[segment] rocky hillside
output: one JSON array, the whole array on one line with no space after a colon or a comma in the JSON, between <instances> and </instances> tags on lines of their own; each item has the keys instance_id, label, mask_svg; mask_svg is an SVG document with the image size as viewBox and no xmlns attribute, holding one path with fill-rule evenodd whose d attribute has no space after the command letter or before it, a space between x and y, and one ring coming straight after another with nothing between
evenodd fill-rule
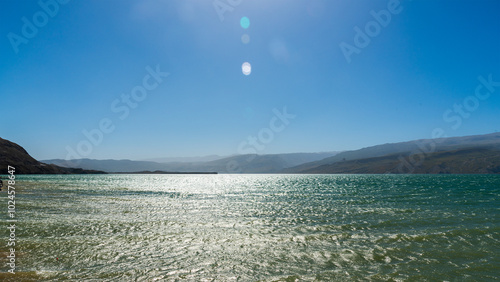
<instances>
[{"instance_id":1,"label":"rocky hillside","mask_svg":"<svg viewBox=\"0 0 500 282\"><path fill-rule=\"evenodd\" d=\"M369 147L358 150L344 152L332 157L315 162L307 163L285 170L289 173L332 173L337 174L348 173L365 174L402 173L437 174L500 174L500 132L492 134L447 138L431 140L419 140L390 144L386 144ZM433 148L432 152L428 149Z\"/></svg>"},{"instance_id":2,"label":"rocky hillside","mask_svg":"<svg viewBox=\"0 0 500 282\"><path fill-rule=\"evenodd\" d=\"M4 139L0 138L0 174L7 174L8 166L14 166L16 174L80 174L105 173L101 171L89 170L85 170L78 168L67 168L56 166L58 165L47 164L40 162L31 157L26 150L17 144Z\"/></svg>"},{"instance_id":3,"label":"rocky hillside","mask_svg":"<svg viewBox=\"0 0 500 282\"><path fill-rule=\"evenodd\" d=\"M414 152L426 151L430 148L434 148L433 153L449 151L450 152L471 149L488 148L493 149L500 146L500 133L493 133L491 134L480 135L434 139L428 139L416 140L405 142L378 145L364 148L357 150L343 152L331 157L318 161L307 163L285 170L285 172L302 173L311 173L318 170L325 171L326 167L336 168L330 173L337 173L337 168L344 167L348 167L352 168L357 166L351 166L348 164L361 163L371 164L369 171L375 170L378 172L370 172L366 171L363 173L383 173L388 170L392 169L387 161L394 157L398 158L407 156ZM427 161L433 154L426 154ZM458 154L457 157L460 158L464 156ZM346 171L342 173L350 173Z\"/></svg>"},{"instance_id":4,"label":"rocky hillside","mask_svg":"<svg viewBox=\"0 0 500 282\"><path fill-rule=\"evenodd\" d=\"M340 174L377 174L392 173L396 174L403 173L432 174L500 174L500 148L486 146L480 147L438 152L426 155L424 159L416 165L412 165L406 162L400 160L408 158L408 154L396 154L379 157L337 162L308 169L301 171L301 173Z\"/></svg>"}]
</instances>

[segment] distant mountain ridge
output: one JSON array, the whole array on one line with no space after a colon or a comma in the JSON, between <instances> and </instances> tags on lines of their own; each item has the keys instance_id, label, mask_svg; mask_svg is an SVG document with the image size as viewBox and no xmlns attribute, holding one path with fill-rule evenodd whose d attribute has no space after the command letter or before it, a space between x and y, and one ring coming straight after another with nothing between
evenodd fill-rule
<instances>
[{"instance_id":1,"label":"distant mountain ridge","mask_svg":"<svg viewBox=\"0 0 500 282\"><path fill-rule=\"evenodd\" d=\"M148 161L160 163L184 162L192 163L195 162L207 162L225 158L228 156L211 155L207 155L209 156L193 157L172 157L156 158L144 159L139 161Z\"/></svg>"},{"instance_id":2,"label":"distant mountain ridge","mask_svg":"<svg viewBox=\"0 0 500 282\"><path fill-rule=\"evenodd\" d=\"M429 154L421 164L415 166L411 166L411 173L422 174L500 174L500 147L482 146L483 147L468 148L446 151L441 151ZM303 170L296 173L317 174L383 174L387 173L394 174L409 172L408 167L404 167L407 169L402 171L398 168L409 165L400 159L403 157L408 157L408 155L394 154L385 156L337 162Z\"/></svg>"},{"instance_id":3,"label":"distant mountain ridge","mask_svg":"<svg viewBox=\"0 0 500 282\"><path fill-rule=\"evenodd\" d=\"M86 169L94 169L101 170L112 173L117 172L160 171L181 172L208 172L231 173L278 173L287 168L293 167L304 163L323 159L337 154L337 152L326 152L322 153L298 153L280 154L258 155L237 155L211 161L201 162L174 162L164 163L148 161L116 160L95 160L89 159L65 160L60 159L44 160L44 162L54 164L65 167L80 167Z\"/></svg>"},{"instance_id":4,"label":"distant mountain ridge","mask_svg":"<svg viewBox=\"0 0 500 282\"><path fill-rule=\"evenodd\" d=\"M307 163L284 170L288 173L499 173L500 165L500 159L497 158L500 151L500 132L491 134L435 139L424 139L406 142L378 145L351 151L346 151L319 161ZM417 155L414 159L420 158L418 165L408 164L409 157L413 154Z\"/></svg>"}]
</instances>

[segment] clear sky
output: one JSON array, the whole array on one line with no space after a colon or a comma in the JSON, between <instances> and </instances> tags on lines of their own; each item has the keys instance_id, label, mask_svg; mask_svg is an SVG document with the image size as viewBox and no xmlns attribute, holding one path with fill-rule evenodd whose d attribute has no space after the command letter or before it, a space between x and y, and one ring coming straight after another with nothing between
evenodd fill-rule
<instances>
[{"instance_id":1,"label":"clear sky","mask_svg":"<svg viewBox=\"0 0 500 282\"><path fill-rule=\"evenodd\" d=\"M399 1L261 0L177 0L35 1L1 0L0 5L0 83L1 109L0 136L21 145L37 159L80 157L99 159L139 159L176 156L228 155L253 151L259 153L315 152L356 149L377 144L431 138L436 127L449 136L493 133L500 128L500 0Z\"/></svg>"}]
</instances>

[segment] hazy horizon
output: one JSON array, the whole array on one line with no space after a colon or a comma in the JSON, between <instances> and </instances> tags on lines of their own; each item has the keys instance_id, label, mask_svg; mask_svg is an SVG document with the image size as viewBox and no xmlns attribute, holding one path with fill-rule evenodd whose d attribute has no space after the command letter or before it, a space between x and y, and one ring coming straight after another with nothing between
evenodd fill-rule
<instances>
[{"instance_id":1,"label":"hazy horizon","mask_svg":"<svg viewBox=\"0 0 500 282\"><path fill-rule=\"evenodd\" d=\"M353 150L380 144L432 138L440 134L450 137L493 133L498 132L500 96L500 35L499 1L325 1L263 1L180 1L97 1L8 1L0 2L3 39L0 44L0 91L2 98L1 137L21 145L38 160L74 158L139 160L172 157L226 156L249 153L270 154Z\"/></svg>"},{"instance_id":2,"label":"hazy horizon","mask_svg":"<svg viewBox=\"0 0 500 282\"><path fill-rule=\"evenodd\" d=\"M237 154L225 155L211 154L207 155L191 156L161 156L150 158L134 159L118 158L120 159L104 158L100 159L96 158L83 158L81 159L102 160L120 160L143 161L151 161L166 162L159 160L174 159L184 159L182 162L186 160L193 159L197 162L201 159L211 158L218 159L222 159L235 156L242 155L235 153ZM336 153L336 154L349 151L356 151L361 149L368 148L381 145L402 143L415 141L422 140L432 140L432 138L422 138L418 139L412 140L407 140L395 142L376 144L369 145L365 147L355 148L351 150L338 150L315 152L294 152L272 153L256 153L256 155L275 155L298 154L313 154ZM478 136L494 134L499 132L492 132L490 133L473 135L461 136L454 136L450 138L457 137ZM51 159L43 159L46 160L53 160ZM174 161L167 161L170 162L176 162Z\"/></svg>"}]
</instances>

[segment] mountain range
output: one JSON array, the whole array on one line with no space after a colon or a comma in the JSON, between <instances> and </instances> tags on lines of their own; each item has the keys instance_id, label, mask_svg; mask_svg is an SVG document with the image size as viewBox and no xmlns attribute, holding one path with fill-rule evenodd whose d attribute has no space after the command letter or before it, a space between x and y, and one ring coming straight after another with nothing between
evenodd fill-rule
<instances>
[{"instance_id":1,"label":"mountain range","mask_svg":"<svg viewBox=\"0 0 500 282\"><path fill-rule=\"evenodd\" d=\"M58 174L77 173L145 173L151 172L160 173L202 173L206 172L229 173L278 173L337 174L352 173L359 174L410 173L433 174L500 174L500 132L490 134L448 138L426 139L378 145L355 150L339 152L273 154L261 155L236 155L227 157L215 156L192 158L162 158L144 161L124 160L99 160L87 159L67 160L57 159L38 161L33 158L20 146L7 140L0 138L0 174L6 174L7 165L15 166L19 173L34 174L54 173Z\"/></svg>"},{"instance_id":2,"label":"mountain range","mask_svg":"<svg viewBox=\"0 0 500 282\"><path fill-rule=\"evenodd\" d=\"M78 167L86 169L92 169L101 170L112 173L117 172L157 171L180 172L208 172L231 173L278 173L287 168L291 168L305 163L317 161L333 156L339 152L328 152L324 153L301 153L279 154L257 155L237 155L218 159L210 161L192 162L166 162L166 163L147 161L117 160L104 160L82 159L68 161L60 159L44 160L43 162L65 167Z\"/></svg>"},{"instance_id":3,"label":"mountain range","mask_svg":"<svg viewBox=\"0 0 500 282\"><path fill-rule=\"evenodd\" d=\"M211 161L161 162L121 160L100 160L82 159L76 161L81 168L102 170L108 172L118 172L151 171L155 170L166 171L237 173L318 173L333 174L352 173L361 174L406 173L439 174L468 173L475 174L500 173L500 132L490 134L448 138L426 139L378 145L355 150L340 152L276 154L262 155L241 155L217 158ZM46 160L45 162L65 167L71 167L66 160Z\"/></svg>"},{"instance_id":4,"label":"mountain range","mask_svg":"<svg viewBox=\"0 0 500 282\"><path fill-rule=\"evenodd\" d=\"M290 173L363 173L368 174L391 173L420 173L424 174L431 173L461 174L466 173L476 174L491 173L500 173L500 132L491 134L449 138L427 139L373 146L357 150L342 152L334 156L318 161L306 163L283 171Z\"/></svg>"}]
</instances>

